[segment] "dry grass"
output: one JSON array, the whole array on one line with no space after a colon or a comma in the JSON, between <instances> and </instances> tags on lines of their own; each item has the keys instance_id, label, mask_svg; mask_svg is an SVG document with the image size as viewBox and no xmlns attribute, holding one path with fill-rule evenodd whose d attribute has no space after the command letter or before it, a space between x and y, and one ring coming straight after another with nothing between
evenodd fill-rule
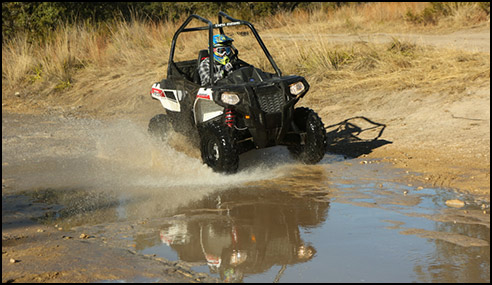
<instances>
[{"instance_id":1,"label":"dry grass","mask_svg":"<svg viewBox=\"0 0 492 285\"><path fill-rule=\"evenodd\" d=\"M480 4L476 2L471 3L463 2L458 2L456 3L449 3L450 16L442 19L438 25L444 27L454 29L466 27L470 27L478 25L491 19L489 17L480 7Z\"/></svg>"},{"instance_id":2,"label":"dry grass","mask_svg":"<svg viewBox=\"0 0 492 285\"><path fill-rule=\"evenodd\" d=\"M396 38L394 43L382 44L360 43L356 44L334 45L329 48L327 53L320 48L317 57L321 63L307 62L298 66L313 87L303 103L308 106L324 106L350 104L355 102L346 102L347 98L358 98L362 100L367 92L386 94L397 94L405 90L415 90L421 96L433 96L444 102L451 102L458 97L452 95L464 94L472 86L484 87L490 86L490 58L487 54L473 53L467 53L450 50L446 51L430 48L425 48L404 42L400 43ZM288 61L296 61L291 56Z\"/></svg>"},{"instance_id":3,"label":"dry grass","mask_svg":"<svg viewBox=\"0 0 492 285\"><path fill-rule=\"evenodd\" d=\"M398 31L407 30L415 27L405 21L405 16L408 11L419 13L429 4L425 2L377 2L364 5L351 5L343 6L337 10L325 10L322 5L319 9L310 12L302 11L296 11L293 15L289 14L278 14L268 27L283 30L287 28L289 32L298 33L321 28L325 30L329 30L334 33L349 32L371 32L383 30L390 32L395 30L395 26Z\"/></svg>"},{"instance_id":4,"label":"dry grass","mask_svg":"<svg viewBox=\"0 0 492 285\"><path fill-rule=\"evenodd\" d=\"M421 32L438 33L473 27L487 22L490 18L477 2L442 2L441 8L435 8L428 2L375 2L362 5L346 5L337 10L327 9L321 3L319 8L309 12L305 11L296 11L292 14L288 13L279 14L273 17L273 21L264 22L263 26L276 32L303 33L321 29L326 30L332 33L363 32L367 33L374 32ZM431 17L430 21L413 21L409 15L419 18L424 17ZM446 13L445 17L439 13Z\"/></svg>"},{"instance_id":5,"label":"dry grass","mask_svg":"<svg viewBox=\"0 0 492 285\"><path fill-rule=\"evenodd\" d=\"M459 54L428 49L394 39L390 45L379 45L370 43L351 45L334 45L322 35L355 31L391 31L397 26L399 31L422 27L416 26L405 20L407 11L417 14L427 7L428 3L388 3L384 2L353 6L345 6L335 11L322 8L309 12L296 12L292 14L280 14L267 21L263 21L256 25L262 35L270 34L267 45L284 74L301 74L329 88L336 84L340 89L367 88L382 88L399 90L416 87L421 88L436 83L447 86L446 82L453 82L453 87L457 84L465 84L465 80L488 80L490 76L486 71L490 64L490 58L477 54ZM165 67L168 59L170 43L178 24L131 21L95 28L91 26L83 25L73 27L61 26L55 31L49 41L43 44L29 43L28 39L22 35L2 45L2 91L17 86L36 86L44 89L45 93L71 88L82 80L78 75L81 70L89 71L95 75L116 70L128 72ZM207 40L203 33L186 33L178 41L177 54L182 50L183 59L195 58L198 50L204 48L201 44ZM451 28L464 28L473 15L477 15L476 7L472 5L456 6L451 16L441 21L440 26ZM241 56L247 59L253 58L258 48L251 47L251 41L239 34L233 34ZM249 62L260 68L269 68L268 61L253 59ZM476 16L474 23L484 20Z\"/></svg>"},{"instance_id":6,"label":"dry grass","mask_svg":"<svg viewBox=\"0 0 492 285\"><path fill-rule=\"evenodd\" d=\"M146 64L151 64L155 59L167 54L174 29L173 25L151 24L134 21L130 23L121 22L116 25L98 29L85 25L71 27L67 26L60 26L53 34L47 42L42 44L29 42L25 36L20 35L13 40L2 45L2 88L27 83L54 83L60 89L70 87L76 79L76 73L81 69L101 70L107 68L120 68L130 66L140 68Z\"/></svg>"},{"instance_id":7,"label":"dry grass","mask_svg":"<svg viewBox=\"0 0 492 285\"><path fill-rule=\"evenodd\" d=\"M34 47L28 42L26 37L18 36L20 37L14 38L10 43L2 45L2 88L4 85L4 80L6 85L12 85L29 75L31 71L35 71L36 59L34 56ZM40 77L40 71L34 73L36 76Z\"/></svg>"},{"instance_id":8,"label":"dry grass","mask_svg":"<svg viewBox=\"0 0 492 285\"><path fill-rule=\"evenodd\" d=\"M378 43L362 41L354 43L349 41L345 43L333 43L329 37L323 37L321 33L313 33L311 38L307 37L299 39L296 35L288 35L270 39L278 65L284 68L284 74L300 74L305 76L319 88L330 93L356 92L368 90L390 92L412 88L416 88L425 93L458 93L466 89L467 85L480 85L489 84L490 76L490 58L488 54L420 46L414 43L394 38L389 43Z\"/></svg>"}]
</instances>

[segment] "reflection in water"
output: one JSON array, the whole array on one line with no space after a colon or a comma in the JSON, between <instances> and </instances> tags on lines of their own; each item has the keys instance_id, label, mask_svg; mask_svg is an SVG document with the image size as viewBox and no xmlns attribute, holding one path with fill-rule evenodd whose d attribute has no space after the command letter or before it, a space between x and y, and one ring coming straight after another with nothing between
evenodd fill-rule
<instances>
[{"instance_id":1,"label":"reflection in water","mask_svg":"<svg viewBox=\"0 0 492 285\"><path fill-rule=\"evenodd\" d=\"M245 189L229 190L215 194L181 209L177 214L184 214L168 221L160 226L159 240L177 252L180 260L193 263L207 263L211 273L218 273L223 281L242 281L245 275L263 273L275 265L282 266L304 262L312 259L316 252L315 248L301 239L299 227L315 227L326 221L329 202L316 201L310 198L295 197L287 192L272 190L249 188Z\"/></svg>"},{"instance_id":2,"label":"reflection in water","mask_svg":"<svg viewBox=\"0 0 492 285\"><path fill-rule=\"evenodd\" d=\"M110 184L111 188L49 188L29 193L35 202L63 205L46 207L50 209L42 218L42 222L58 224L64 229L87 225L99 225L93 228L93 236L103 236L109 241L119 240L123 235L134 244L136 250L142 253L157 253L168 259L179 259L199 271L203 269L225 281L356 282L363 280L373 282L488 282L490 278L490 216L483 214L483 209L469 204L463 209L443 209L444 201L451 198L452 194L435 189L415 190L406 185L391 182L396 175L381 166L371 164L349 164L343 161L325 165L310 166L300 165L286 165L276 169L284 174L260 181L251 177L236 186L226 185L216 189L207 184L202 186L184 185L162 187L162 183ZM157 182L152 176L146 181ZM409 191L405 196L403 190Z\"/></svg>"}]
</instances>

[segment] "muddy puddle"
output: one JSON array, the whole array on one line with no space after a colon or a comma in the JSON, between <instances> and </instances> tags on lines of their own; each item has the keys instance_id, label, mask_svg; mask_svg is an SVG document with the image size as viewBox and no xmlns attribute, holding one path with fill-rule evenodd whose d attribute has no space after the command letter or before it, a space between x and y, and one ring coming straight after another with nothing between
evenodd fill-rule
<instances>
[{"instance_id":1,"label":"muddy puddle","mask_svg":"<svg viewBox=\"0 0 492 285\"><path fill-rule=\"evenodd\" d=\"M202 272L227 282L490 282L490 219L489 204L448 189L434 189L406 182L411 174L375 160L351 159L328 153L318 165L306 166L293 161L285 148L278 147L254 151L241 156L240 172L234 175L223 175L212 172L191 151L187 153L151 142L140 126L121 122L102 129L100 123L86 122L63 129L58 121L45 119L54 123L33 137L24 137L26 144L16 150L8 143L2 150L2 177L9 195L3 194L2 204L11 207L17 200L28 199L32 209L38 209L37 222L91 235L112 246L128 248L137 253L178 261L197 272ZM10 135L6 132L3 136L3 143L23 139L22 134ZM455 208L446 205L446 201L456 199L466 202L463 207ZM36 143L45 143L44 152L34 151ZM69 149L62 148L67 140L74 145ZM70 136L75 131L79 131L78 136ZM46 133L51 140L44 141Z\"/></svg>"}]
</instances>

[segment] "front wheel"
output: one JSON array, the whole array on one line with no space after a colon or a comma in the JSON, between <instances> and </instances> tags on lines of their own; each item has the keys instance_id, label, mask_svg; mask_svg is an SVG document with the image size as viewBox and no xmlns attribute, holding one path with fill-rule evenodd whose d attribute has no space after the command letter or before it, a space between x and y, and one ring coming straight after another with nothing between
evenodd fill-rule
<instances>
[{"instance_id":1,"label":"front wheel","mask_svg":"<svg viewBox=\"0 0 492 285\"><path fill-rule=\"evenodd\" d=\"M227 128L217 123L207 123L202 127L200 129L200 144L201 154L203 162L213 169L214 171L224 173L233 173L237 172L239 161L239 157L234 138Z\"/></svg>"},{"instance_id":2,"label":"front wheel","mask_svg":"<svg viewBox=\"0 0 492 285\"><path fill-rule=\"evenodd\" d=\"M320 117L311 109L302 107L294 109L293 121L303 134L305 132L305 142L306 143L288 147L289 151L294 158L306 164L316 164L324 157L326 149L326 132L324 128L324 125Z\"/></svg>"}]
</instances>

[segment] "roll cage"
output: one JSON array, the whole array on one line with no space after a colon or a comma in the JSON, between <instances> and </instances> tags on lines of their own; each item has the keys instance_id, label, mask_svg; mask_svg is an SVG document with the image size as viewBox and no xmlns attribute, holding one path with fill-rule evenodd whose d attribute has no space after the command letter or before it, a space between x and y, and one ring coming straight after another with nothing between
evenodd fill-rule
<instances>
[{"instance_id":1,"label":"roll cage","mask_svg":"<svg viewBox=\"0 0 492 285\"><path fill-rule=\"evenodd\" d=\"M179 35L184 32L188 32L204 30L208 30L209 33L208 42L209 40L208 51L209 62L213 62L213 29L219 29L220 34L224 34L223 27L226 27L242 25L248 26L258 42L273 68L277 76L282 77L281 72L263 42L253 25L247 21L235 19L221 11L218 14L218 24L212 24L212 22L200 16L194 14L190 15L178 29L173 36L169 58L167 76L171 76L171 66L176 64L174 61L175 46ZM194 19L200 20L208 26L188 28L185 27ZM213 69L210 67L210 78L213 78ZM223 23L222 19L223 17L231 22ZM214 81L209 83L213 86L215 85Z\"/></svg>"}]
</instances>

